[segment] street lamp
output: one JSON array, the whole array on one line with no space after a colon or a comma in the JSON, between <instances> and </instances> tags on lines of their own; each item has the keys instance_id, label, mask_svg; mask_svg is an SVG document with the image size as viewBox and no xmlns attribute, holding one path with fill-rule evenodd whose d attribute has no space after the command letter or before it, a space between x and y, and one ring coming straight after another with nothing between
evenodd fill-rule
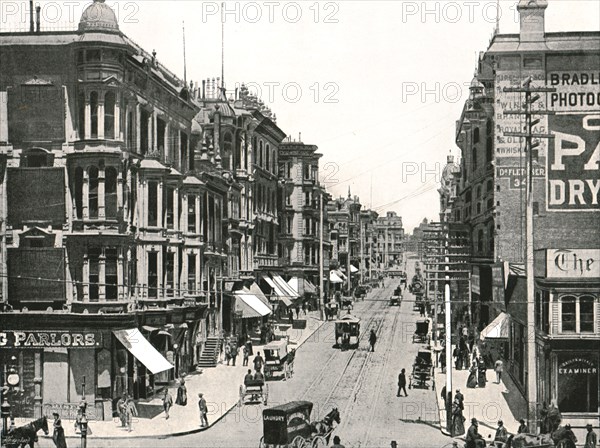
<instances>
[{"instance_id":1,"label":"street lamp","mask_svg":"<svg viewBox=\"0 0 600 448\"><path fill-rule=\"evenodd\" d=\"M80 420L81 442L81 448L86 448L87 446L87 439L88 425L88 421L85 414L85 410Z\"/></svg>"},{"instance_id":2,"label":"street lamp","mask_svg":"<svg viewBox=\"0 0 600 448\"><path fill-rule=\"evenodd\" d=\"M12 413L11 405L8 399L8 395L13 389L19 385L20 379L16 366L17 360L16 356L11 356L10 363L7 373L5 370L5 383L1 390L3 394L1 408L1 415L3 422L3 434L5 435L9 433L8 420L10 417L10 430L14 429L15 426L14 417Z\"/></svg>"}]
</instances>

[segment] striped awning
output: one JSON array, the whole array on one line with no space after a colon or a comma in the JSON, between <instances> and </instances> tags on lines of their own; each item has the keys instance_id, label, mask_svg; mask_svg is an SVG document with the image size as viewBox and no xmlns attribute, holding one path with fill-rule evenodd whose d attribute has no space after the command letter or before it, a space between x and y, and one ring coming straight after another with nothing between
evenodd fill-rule
<instances>
[{"instance_id":1,"label":"striped awning","mask_svg":"<svg viewBox=\"0 0 600 448\"><path fill-rule=\"evenodd\" d=\"M272 313L271 309L261 301L258 297L247 290L242 290L234 292L236 303L235 309L242 312L242 318L252 318L263 317Z\"/></svg>"},{"instance_id":2,"label":"striped awning","mask_svg":"<svg viewBox=\"0 0 600 448\"><path fill-rule=\"evenodd\" d=\"M480 335L481 340L489 339L493 339L508 340L510 331L510 324L511 320L510 316L502 311L487 327L483 329Z\"/></svg>"}]
</instances>

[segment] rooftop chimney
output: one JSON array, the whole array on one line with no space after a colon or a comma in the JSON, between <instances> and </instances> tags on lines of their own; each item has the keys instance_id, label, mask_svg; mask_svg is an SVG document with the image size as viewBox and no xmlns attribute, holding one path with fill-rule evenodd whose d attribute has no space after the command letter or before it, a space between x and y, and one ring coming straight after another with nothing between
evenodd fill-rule
<instances>
[{"instance_id":1,"label":"rooftop chimney","mask_svg":"<svg viewBox=\"0 0 600 448\"><path fill-rule=\"evenodd\" d=\"M547 8L548 4L547 0L520 0L517 9L519 11L520 23L520 43L539 42L543 42L545 39L545 9Z\"/></svg>"},{"instance_id":2,"label":"rooftop chimney","mask_svg":"<svg viewBox=\"0 0 600 448\"><path fill-rule=\"evenodd\" d=\"M39 33L40 31L40 21L41 9L41 5L40 7L39 4L36 7L36 32Z\"/></svg>"},{"instance_id":3,"label":"rooftop chimney","mask_svg":"<svg viewBox=\"0 0 600 448\"><path fill-rule=\"evenodd\" d=\"M34 5L33 0L30 0L29 4L30 8L30 32L33 33L34 31Z\"/></svg>"}]
</instances>

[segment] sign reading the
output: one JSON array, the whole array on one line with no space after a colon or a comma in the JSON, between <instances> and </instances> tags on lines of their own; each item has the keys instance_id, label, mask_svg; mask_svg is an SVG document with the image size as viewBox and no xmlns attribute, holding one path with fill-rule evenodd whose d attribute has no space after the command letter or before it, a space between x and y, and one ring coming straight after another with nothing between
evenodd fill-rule
<instances>
[{"instance_id":1,"label":"sign reading the","mask_svg":"<svg viewBox=\"0 0 600 448\"><path fill-rule=\"evenodd\" d=\"M546 253L546 261L547 277L552 278L600 278L600 249L548 249Z\"/></svg>"},{"instance_id":2,"label":"sign reading the","mask_svg":"<svg viewBox=\"0 0 600 448\"><path fill-rule=\"evenodd\" d=\"M54 348L58 347L73 348L93 348L101 345L101 333L85 332L79 333L71 332L51 331L47 332L39 331L21 331L5 330L0 333L0 348Z\"/></svg>"},{"instance_id":3,"label":"sign reading the","mask_svg":"<svg viewBox=\"0 0 600 448\"><path fill-rule=\"evenodd\" d=\"M549 145L547 161L547 211L599 211L598 197L600 188L600 179L598 175L600 167L600 114L594 113L585 115L562 115L550 116L550 130L555 136L554 142Z\"/></svg>"}]
</instances>

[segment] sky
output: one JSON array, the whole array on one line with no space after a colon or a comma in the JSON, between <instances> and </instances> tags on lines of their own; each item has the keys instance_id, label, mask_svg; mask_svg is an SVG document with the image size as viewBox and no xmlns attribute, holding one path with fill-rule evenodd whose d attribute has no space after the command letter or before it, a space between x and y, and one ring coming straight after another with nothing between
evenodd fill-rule
<instances>
[{"instance_id":1,"label":"sky","mask_svg":"<svg viewBox=\"0 0 600 448\"><path fill-rule=\"evenodd\" d=\"M455 122L459 118L476 65L478 53L487 49L496 24L497 1L302 1L226 2L223 12L220 2L183 0L106 1L118 15L121 30L149 52L156 50L158 60L182 79L184 70L183 27L185 22L187 79L201 84L201 80L221 76L221 34L224 21L225 81L228 90L245 83L276 113L278 126L293 139L317 145L322 154L320 179L334 197L349 194L359 196L362 204L379 212L396 211L402 218L408 233L425 217L435 220L439 218L439 176L449 153L460 155L454 141ZM600 31L600 1L550 0L546 15L546 31ZM90 1L39 1L42 11L42 29L73 27ZM26 1L3 0L0 4L1 12L0 31L28 26ZM518 33L519 27L515 1L500 0L500 33Z\"/></svg>"}]
</instances>

